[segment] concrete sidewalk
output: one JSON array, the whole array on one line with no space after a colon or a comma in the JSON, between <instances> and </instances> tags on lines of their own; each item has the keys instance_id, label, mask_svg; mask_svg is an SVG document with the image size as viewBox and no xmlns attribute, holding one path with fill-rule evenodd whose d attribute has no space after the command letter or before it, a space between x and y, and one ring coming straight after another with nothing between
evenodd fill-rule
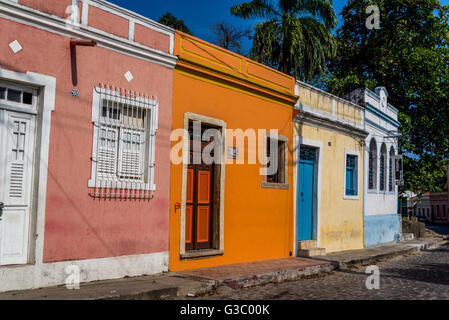
<instances>
[{"instance_id":1,"label":"concrete sidewalk","mask_svg":"<svg viewBox=\"0 0 449 320\"><path fill-rule=\"evenodd\" d=\"M399 256L418 253L418 252L436 247L445 243L448 237L440 236L442 237L433 237L414 240L403 241L398 243L392 243L375 246L359 250L346 251L328 254L326 256L320 257L318 259L331 262L333 263L335 269L343 269L347 268L373 264L381 260L390 259Z\"/></svg>"},{"instance_id":2,"label":"concrete sidewalk","mask_svg":"<svg viewBox=\"0 0 449 320\"><path fill-rule=\"evenodd\" d=\"M297 258L280 259L207 268L150 276L103 281L81 284L80 290L68 290L63 286L48 288L4 293L0 293L0 300L154 300L177 299L189 296L200 296L213 291L220 287L225 286L235 289L274 282L297 280L304 277L324 275L336 269L345 268L353 266L374 264L378 261L404 255L417 253L446 243L447 238L439 237L428 238L383 245L360 250L333 253L322 257L313 259Z\"/></svg>"}]
</instances>

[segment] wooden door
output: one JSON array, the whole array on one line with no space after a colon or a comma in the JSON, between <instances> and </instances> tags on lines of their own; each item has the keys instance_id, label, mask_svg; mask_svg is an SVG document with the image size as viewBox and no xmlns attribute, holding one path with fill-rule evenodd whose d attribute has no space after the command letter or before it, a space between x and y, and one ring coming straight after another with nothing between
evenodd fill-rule
<instances>
[{"instance_id":1,"label":"wooden door","mask_svg":"<svg viewBox=\"0 0 449 320\"><path fill-rule=\"evenodd\" d=\"M199 155L198 159L201 159L201 163L195 164L193 162L196 151L193 147L193 143L194 139L201 139L201 137L193 137L193 129L189 130L190 140L190 160L187 173L186 208L186 250L199 250L212 248L212 204L213 184L214 164L207 165L203 162L203 158ZM210 142L201 142L201 154L203 150ZM207 129L203 127L202 132Z\"/></svg>"}]
</instances>

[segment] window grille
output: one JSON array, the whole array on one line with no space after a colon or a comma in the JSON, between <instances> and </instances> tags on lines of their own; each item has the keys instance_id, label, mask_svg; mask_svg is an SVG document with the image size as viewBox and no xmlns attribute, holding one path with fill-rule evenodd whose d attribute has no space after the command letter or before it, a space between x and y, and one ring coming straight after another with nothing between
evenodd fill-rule
<instances>
[{"instance_id":1,"label":"window grille","mask_svg":"<svg viewBox=\"0 0 449 320\"><path fill-rule=\"evenodd\" d=\"M385 191L385 155L382 153L380 160L380 189L381 191Z\"/></svg>"},{"instance_id":2,"label":"window grille","mask_svg":"<svg viewBox=\"0 0 449 320\"><path fill-rule=\"evenodd\" d=\"M390 154L389 163L389 191L392 192L393 192L393 159L391 155Z\"/></svg>"},{"instance_id":3,"label":"window grille","mask_svg":"<svg viewBox=\"0 0 449 320\"><path fill-rule=\"evenodd\" d=\"M136 199L147 200L152 199L155 190L154 179L155 155L155 139L158 123L158 103L155 98L142 94L118 88L102 85L94 88L93 110L92 117L94 125L94 132L92 166L92 176L88 186L96 190L90 195L95 198L130 199Z\"/></svg>"},{"instance_id":4,"label":"window grille","mask_svg":"<svg viewBox=\"0 0 449 320\"><path fill-rule=\"evenodd\" d=\"M374 153L371 151L370 150L369 157L369 189L373 189L375 188L374 183L374 170L375 162Z\"/></svg>"}]
</instances>

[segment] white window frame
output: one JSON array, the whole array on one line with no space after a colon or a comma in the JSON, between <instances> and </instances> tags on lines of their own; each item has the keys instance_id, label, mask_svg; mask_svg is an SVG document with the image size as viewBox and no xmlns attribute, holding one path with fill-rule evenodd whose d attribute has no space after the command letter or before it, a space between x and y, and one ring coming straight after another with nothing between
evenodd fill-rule
<instances>
[{"instance_id":1,"label":"white window frame","mask_svg":"<svg viewBox=\"0 0 449 320\"><path fill-rule=\"evenodd\" d=\"M147 151L145 160L142 164L143 169L148 164L148 173L145 181L141 182L130 179L121 179L117 176L114 180L97 178L97 162L94 158L97 154L97 141L99 138L100 127L98 126L99 118L99 109L102 105L100 90L103 94L119 96L118 92L112 90L96 87L93 90L92 113L92 121L94 129L93 136L92 161L91 172L91 178L88 182L88 188L94 188L99 187L107 189L110 188L133 189L135 188L136 183L144 187L137 188L140 190L149 191L156 191L156 186L154 177L155 161L155 140L158 127L158 104L157 100L146 98L139 98L140 101L149 106L146 109L150 111L150 128L148 128L148 142L143 146ZM120 156L119 148L117 148L117 160ZM116 138L120 139L120 135Z\"/></svg>"},{"instance_id":2,"label":"white window frame","mask_svg":"<svg viewBox=\"0 0 449 320\"><path fill-rule=\"evenodd\" d=\"M18 102L10 101L6 99L6 91L5 94L5 99L0 99L0 103L2 107L11 111L21 112L25 113L38 114L38 103L37 105L38 97L38 89L26 85L18 84L16 85L13 83L5 81L0 81L0 87L5 87L5 88L24 92L32 94L32 104L26 104L22 102Z\"/></svg>"},{"instance_id":3,"label":"white window frame","mask_svg":"<svg viewBox=\"0 0 449 320\"><path fill-rule=\"evenodd\" d=\"M360 152L352 150L346 149L345 150L344 162L343 175L343 181L344 179L343 188L343 198L346 200L359 200L361 191L359 180L361 167L362 169L361 162ZM357 187L357 195L355 196L351 196L346 194L346 169L347 157L349 156L356 156L357 158L357 171L356 175L357 179L356 183Z\"/></svg>"}]
</instances>

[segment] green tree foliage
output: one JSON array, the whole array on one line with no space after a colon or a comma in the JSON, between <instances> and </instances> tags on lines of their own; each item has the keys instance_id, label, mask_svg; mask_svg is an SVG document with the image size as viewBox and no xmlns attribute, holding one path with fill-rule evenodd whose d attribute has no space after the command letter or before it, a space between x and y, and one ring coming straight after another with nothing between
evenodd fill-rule
<instances>
[{"instance_id":1,"label":"green tree foliage","mask_svg":"<svg viewBox=\"0 0 449 320\"><path fill-rule=\"evenodd\" d=\"M179 30L188 34L193 35L193 34L183 21L185 20L180 20L170 13L168 12L164 14L157 20L161 23L174 29Z\"/></svg>"},{"instance_id":2,"label":"green tree foliage","mask_svg":"<svg viewBox=\"0 0 449 320\"><path fill-rule=\"evenodd\" d=\"M242 55L242 48L241 41L245 38L250 38L251 34L251 30L243 29L223 22L213 25L212 32L216 35L217 39L217 44L222 47L226 49L232 50Z\"/></svg>"},{"instance_id":3,"label":"green tree foliage","mask_svg":"<svg viewBox=\"0 0 449 320\"><path fill-rule=\"evenodd\" d=\"M400 141L401 148L406 156L404 163L406 183L404 189L419 191L439 191L445 186L443 177L445 162L449 157L449 51L448 47L449 35L449 7L443 6L436 0L350 0L342 12L345 24L337 31L338 51L337 56L329 66L331 76L327 82L328 90L335 94L342 96L357 88L383 86L389 90L389 102L400 110L401 129L403 136ZM366 7L374 4L380 8L380 29L368 29L365 24L368 17Z\"/></svg>"},{"instance_id":4,"label":"green tree foliage","mask_svg":"<svg viewBox=\"0 0 449 320\"><path fill-rule=\"evenodd\" d=\"M248 19L261 19L265 21L256 24L252 48L249 55L252 59L277 68L282 72L293 75L299 79L309 82L326 71L326 62L336 54L336 42L332 31L338 22L331 0L279 0L275 2L268 0L253 0L230 8L232 15Z\"/></svg>"}]
</instances>

